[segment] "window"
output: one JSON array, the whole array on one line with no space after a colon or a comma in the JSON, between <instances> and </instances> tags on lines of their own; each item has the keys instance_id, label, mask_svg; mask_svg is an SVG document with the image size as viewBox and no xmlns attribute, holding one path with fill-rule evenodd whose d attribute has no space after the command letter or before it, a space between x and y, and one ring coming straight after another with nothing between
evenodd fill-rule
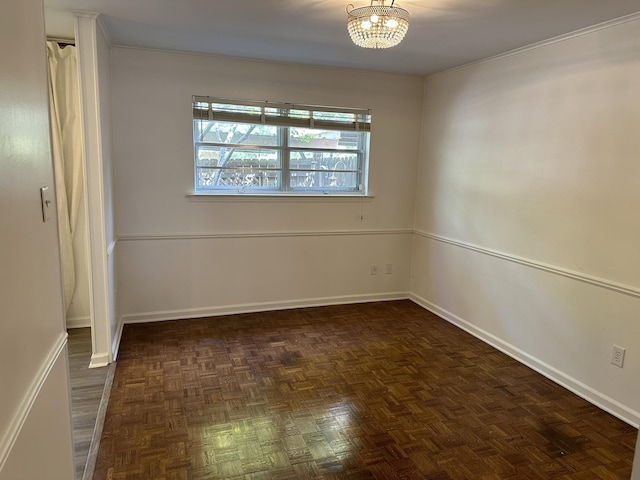
<instances>
[{"instance_id":1,"label":"window","mask_svg":"<svg viewBox=\"0 0 640 480\"><path fill-rule=\"evenodd\" d=\"M328 194L332 193L366 195L366 180L370 124L369 110L237 100L193 96L193 120L195 163L195 193L249 193Z\"/></svg>"}]
</instances>

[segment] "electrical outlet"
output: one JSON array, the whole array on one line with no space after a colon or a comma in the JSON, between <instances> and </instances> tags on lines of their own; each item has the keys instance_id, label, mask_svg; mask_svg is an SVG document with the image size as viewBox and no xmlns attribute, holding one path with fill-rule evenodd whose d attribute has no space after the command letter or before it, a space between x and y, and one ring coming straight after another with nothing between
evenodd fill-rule
<instances>
[{"instance_id":1,"label":"electrical outlet","mask_svg":"<svg viewBox=\"0 0 640 480\"><path fill-rule=\"evenodd\" d=\"M370 274L373 275L377 275L378 271L378 265L374 264L373 263L370 267Z\"/></svg>"},{"instance_id":2,"label":"electrical outlet","mask_svg":"<svg viewBox=\"0 0 640 480\"><path fill-rule=\"evenodd\" d=\"M393 272L393 264L389 262L385 264L385 274L392 274Z\"/></svg>"},{"instance_id":3,"label":"electrical outlet","mask_svg":"<svg viewBox=\"0 0 640 480\"><path fill-rule=\"evenodd\" d=\"M614 345L612 347L611 363L621 368L623 367L625 353L625 349L621 347Z\"/></svg>"}]
</instances>

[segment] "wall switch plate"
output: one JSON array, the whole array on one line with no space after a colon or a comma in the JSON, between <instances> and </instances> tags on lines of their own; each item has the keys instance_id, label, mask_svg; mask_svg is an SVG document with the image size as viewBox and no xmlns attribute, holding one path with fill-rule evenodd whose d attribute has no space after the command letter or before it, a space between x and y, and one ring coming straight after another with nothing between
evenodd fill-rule
<instances>
[{"instance_id":1,"label":"wall switch plate","mask_svg":"<svg viewBox=\"0 0 640 480\"><path fill-rule=\"evenodd\" d=\"M373 263L370 267L370 274L373 275L377 275L378 271L378 265L374 264Z\"/></svg>"},{"instance_id":2,"label":"wall switch plate","mask_svg":"<svg viewBox=\"0 0 640 480\"><path fill-rule=\"evenodd\" d=\"M389 262L385 264L385 274L392 274L393 272L393 264L390 262Z\"/></svg>"},{"instance_id":3,"label":"wall switch plate","mask_svg":"<svg viewBox=\"0 0 640 480\"><path fill-rule=\"evenodd\" d=\"M53 204L50 192L48 187L41 187L40 190L41 201L43 222L47 222L51 216L51 209L53 208Z\"/></svg>"},{"instance_id":4,"label":"wall switch plate","mask_svg":"<svg viewBox=\"0 0 640 480\"><path fill-rule=\"evenodd\" d=\"M617 366L621 368L623 367L625 353L625 349L621 347L614 345L613 345L612 349L611 362L612 364Z\"/></svg>"}]
</instances>

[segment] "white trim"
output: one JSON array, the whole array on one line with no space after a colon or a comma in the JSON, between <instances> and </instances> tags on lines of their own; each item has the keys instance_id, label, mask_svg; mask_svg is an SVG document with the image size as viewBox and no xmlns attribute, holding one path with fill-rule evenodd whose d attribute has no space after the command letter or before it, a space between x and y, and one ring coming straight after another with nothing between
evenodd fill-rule
<instances>
[{"instance_id":1,"label":"white trim","mask_svg":"<svg viewBox=\"0 0 640 480\"><path fill-rule=\"evenodd\" d=\"M108 353L100 353L98 354L92 354L90 361L89 368L96 368L103 367L109 365L110 361Z\"/></svg>"},{"instance_id":2,"label":"white trim","mask_svg":"<svg viewBox=\"0 0 640 480\"><path fill-rule=\"evenodd\" d=\"M376 196L371 194L363 195L359 193L350 194L340 193L329 193L325 194L319 193L306 193L297 191L292 193L234 193L229 192L213 193L188 193L185 196L189 202L202 202L257 203L352 203L363 202L370 203Z\"/></svg>"},{"instance_id":3,"label":"white trim","mask_svg":"<svg viewBox=\"0 0 640 480\"><path fill-rule=\"evenodd\" d=\"M60 335L51 349L35 378L29 388L25 396L0 442L0 472L1 472L8 458L38 396L50 373L67 344L67 335L66 331L60 334Z\"/></svg>"},{"instance_id":4,"label":"white trim","mask_svg":"<svg viewBox=\"0 0 640 480\"><path fill-rule=\"evenodd\" d=\"M66 318L66 328L71 329L91 327L91 320L90 316L83 316L79 317L70 317Z\"/></svg>"},{"instance_id":5,"label":"white trim","mask_svg":"<svg viewBox=\"0 0 640 480\"><path fill-rule=\"evenodd\" d=\"M309 231L287 232L248 232L212 233L194 234L190 233L174 234L140 234L122 235L118 237L118 241L139 241L162 240L185 240L208 239L227 239L250 238L274 238L297 237L347 236L368 236L391 235L411 235L415 233L412 229L390 229L386 230L354 230L332 231Z\"/></svg>"},{"instance_id":6,"label":"white trim","mask_svg":"<svg viewBox=\"0 0 640 480\"><path fill-rule=\"evenodd\" d=\"M96 22L106 42L109 49L111 49L113 45L113 42L110 34L103 20L104 16L100 14L99 13L96 17Z\"/></svg>"},{"instance_id":7,"label":"white trim","mask_svg":"<svg viewBox=\"0 0 640 480\"><path fill-rule=\"evenodd\" d=\"M563 34L538 42L514 49L506 52L458 66L439 72L424 76L427 78L436 77L446 75L457 71L506 58L514 55L518 55L526 52L589 34L633 21L640 20L640 11L628 15L607 21Z\"/></svg>"},{"instance_id":8,"label":"white trim","mask_svg":"<svg viewBox=\"0 0 640 480\"><path fill-rule=\"evenodd\" d=\"M94 12L79 10L72 10L71 12L75 18L76 17L88 18L90 19L97 20L99 14Z\"/></svg>"},{"instance_id":9,"label":"white trim","mask_svg":"<svg viewBox=\"0 0 640 480\"><path fill-rule=\"evenodd\" d=\"M410 300L500 351L532 369L549 379L625 422L637 428L640 423L640 412L634 410L609 397L572 377L493 335L458 316L444 309L415 294L410 293L409 298Z\"/></svg>"},{"instance_id":10,"label":"white trim","mask_svg":"<svg viewBox=\"0 0 640 480\"><path fill-rule=\"evenodd\" d=\"M196 318L227 315L291 309L335 305L401 300L410 298L408 292L387 292L389 293L353 295L328 297L243 304L197 308L181 310L174 310L128 314L123 315L123 324L128 324Z\"/></svg>"},{"instance_id":11,"label":"white trim","mask_svg":"<svg viewBox=\"0 0 640 480\"><path fill-rule=\"evenodd\" d=\"M110 34L104 23L103 15L99 13L79 10L72 10L71 13L76 17L86 18L94 20L99 28L106 41L109 48L113 47L113 42Z\"/></svg>"},{"instance_id":12,"label":"white trim","mask_svg":"<svg viewBox=\"0 0 640 480\"><path fill-rule=\"evenodd\" d=\"M117 239L115 239L110 242L107 248L106 255L107 253L107 257L110 257L113 253L116 247L117 243Z\"/></svg>"},{"instance_id":13,"label":"white trim","mask_svg":"<svg viewBox=\"0 0 640 480\"><path fill-rule=\"evenodd\" d=\"M119 350L123 329L124 323L123 318L121 315L118 319L118 322L114 338L112 344L112 357L111 361L114 362L116 361Z\"/></svg>"},{"instance_id":14,"label":"white trim","mask_svg":"<svg viewBox=\"0 0 640 480\"><path fill-rule=\"evenodd\" d=\"M640 289L636 287L615 282L606 279L575 271L530 259L482 247L469 243L451 239L446 237L421 231L416 230L415 234L419 236L487 255L554 274L558 275L612 291L633 297L640 298Z\"/></svg>"},{"instance_id":15,"label":"white trim","mask_svg":"<svg viewBox=\"0 0 640 480\"><path fill-rule=\"evenodd\" d=\"M89 266L90 308L92 319L92 343L94 349L102 353L93 355L90 366L95 367L103 365L105 354L109 358L111 345L110 330L110 295L108 283L108 264L107 253L109 246L107 242L103 167L104 163L102 146L103 142L100 111L101 105L101 88L98 61L98 45L99 41L98 30L98 14L90 12L74 11L75 25L75 35L77 47L81 109L83 149L85 173L84 182L89 238ZM110 363L107 357L106 364Z\"/></svg>"}]
</instances>

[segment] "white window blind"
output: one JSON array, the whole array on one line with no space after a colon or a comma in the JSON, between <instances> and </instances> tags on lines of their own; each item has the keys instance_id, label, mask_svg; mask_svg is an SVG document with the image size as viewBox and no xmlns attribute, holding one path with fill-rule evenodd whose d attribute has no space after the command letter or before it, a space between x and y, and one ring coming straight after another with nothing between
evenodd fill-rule
<instances>
[{"instance_id":1,"label":"white window blind","mask_svg":"<svg viewBox=\"0 0 640 480\"><path fill-rule=\"evenodd\" d=\"M198 96L194 96L193 107L193 118L197 120L212 120L260 124L280 126L288 126L308 128L316 128L349 131L370 131L371 123L371 115L369 110L360 109L278 103L265 101L261 102Z\"/></svg>"}]
</instances>

